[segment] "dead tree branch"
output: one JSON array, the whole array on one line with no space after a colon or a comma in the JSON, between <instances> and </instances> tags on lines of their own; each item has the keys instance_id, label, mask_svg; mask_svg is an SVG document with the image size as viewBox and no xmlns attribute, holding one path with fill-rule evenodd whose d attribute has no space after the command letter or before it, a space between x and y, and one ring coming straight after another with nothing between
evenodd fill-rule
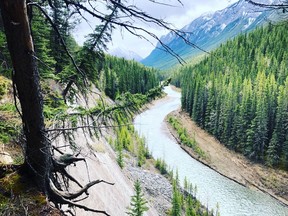
<instances>
[{"instance_id":1,"label":"dead tree branch","mask_svg":"<svg viewBox=\"0 0 288 216\"><path fill-rule=\"evenodd\" d=\"M170 47L162 42L160 38L148 30L142 27L133 25L130 21L123 21L115 19L110 20L106 17L99 14L80 3L69 0L64 0L67 5L71 6L80 11L84 11L86 12L95 18L105 22L110 22L110 23L128 30L128 32L137 37L149 39L145 36L145 34L157 40L163 46L166 51L177 59L179 63L183 64L185 62L183 58L178 54L173 51ZM162 28L174 33L177 37L181 38L185 43L191 46L204 52L210 54L200 47L190 41L185 37L188 33L170 27L169 23L166 23L164 20L155 18L140 10L134 7L130 6L126 6L122 3L120 1L110 0L111 4L117 6L121 11L121 12L125 14L132 19L135 18L140 21L147 23L152 23ZM139 34L136 32L142 32Z\"/></svg>"},{"instance_id":2,"label":"dead tree branch","mask_svg":"<svg viewBox=\"0 0 288 216\"><path fill-rule=\"evenodd\" d=\"M255 6L256 6L269 9L283 10L283 12L287 12L288 6L288 5L287 1L282 1L287 3L277 4L266 4L260 3L250 0L244 0L247 2Z\"/></svg>"},{"instance_id":3,"label":"dead tree branch","mask_svg":"<svg viewBox=\"0 0 288 216\"><path fill-rule=\"evenodd\" d=\"M81 190L74 194L65 193L57 189L52 180L50 179L49 183L50 193L50 197L57 207L59 203L60 204L65 204L70 206L74 206L78 208L82 209L86 211L92 211L90 212L100 213L109 216L109 214L105 211L98 210L87 207L76 203L72 201L70 201L71 197L75 197L75 194L78 194L78 196L76 196L76 198L85 192L91 187L96 184L103 182L108 184L112 185L114 184L107 182L102 181L104 180L100 180L94 181L88 184Z\"/></svg>"}]
</instances>

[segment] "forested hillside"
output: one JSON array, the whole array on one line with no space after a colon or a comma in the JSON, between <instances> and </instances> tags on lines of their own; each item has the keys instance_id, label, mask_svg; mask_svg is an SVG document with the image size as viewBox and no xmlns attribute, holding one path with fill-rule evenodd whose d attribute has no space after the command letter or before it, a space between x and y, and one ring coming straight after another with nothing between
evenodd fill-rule
<instances>
[{"instance_id":1,"label":"forested hillside","mask_svg":"<svg viewBox=\"0 0 288 216\"><path fill-rule=\"evenodd\" d=\"M35 43L35 56L39 68L40 78L43 85L44 101L44 116L48 119L60 114L64 115L64 118L69 117L64 113L68 107L64 102L68 100L75 101L75 96L87 93L92 83L101 91L113 100L118 96L126 92L145 94L151 89L158 86L157 71L134 61L129 61L122 58L113 57L106 54L101 51L94 51L95 46L88 41L81 47L76 43L70 32L72 26L62 20L58 22L58 27L64 37L62 42L54 30L40 13L35 11L32 21L33 36ZM8 93L9 87L6 77L11 80L12 64L9 54L3 28L0 24L0 99L4 94ZM9 122L0 122L0 144L4 139L6 143L12 138L9 134L18 134L10 130L11 126ZM5 108L1 108L0 114L4 116L3 109L6 113L8 107L16 116L16 110L11 102L8 104L1 105ZM54 13L57 13L58 18L63 16L64 11L59 11L56 7Z\"/></svg>"},{"instance_id":2,"label":"forested hillside","mask_svg":"<svg viewBox=\"0 0 288 216\"><path fill-rule=\"evenodd\" d=\"M83 179L77 171L73 178L66 168L78 161L86 161L82 147L89 152L92 148L89 144L81 146L84 142L94 138L98 138L102 128L107 128L113 124L117 125L116 117L128 120L132 113L145 103L149 97L153 97L162 91L156 77L156 71L133 61L115 58L105 54L106 44L111 41L111 27L109 19L103 18L102 24L96 27L93 34L88 35L83 46L77 45L71 33L78 20L71 17L80 11L68 6L67 2L55 0L34 3L23 1L0 1L0 8L0 135L1 157L7 153L3 150L13 152L12 159L8 153L10 161L8 167L0 161L0 178L1 202L0 215L10 215L20 211L19 215L30 214L38 215L44 205L50 206L47 200L52 201L59 210L65 204L89 211L101 213L107 215L103 206L103 211L97 209L96 205L90 207L73 200L80 196L95 184L104 182L109 185L115 184L104 180L106 174L111 174L104 171L103 176L95 176L90 180L89 176ZM34 195L26 191L30 189L30 183L34 191L41 193L41 206L32 210L29 204L34 202ZM18 179L28 177L29 188L24 187L18 190ZM70 188L68 193L69 181L76 183L80 188ZM51 10L46 11L48 3L52 5ZM16 175L16 180L11 178L10 172ZM100 174L102 167L94 167ZM62 143L60 147L56 143L57 138ZM79 134L83 136L81 140L76 140ZM79 178L84 181L80 183L75 179ZM111 173L117 173L109 167ZM16 184L17 192L13 191ZM115 193L121 191L116 188ZM125 196L129 198L128 192ZM65 151L61 146L65 146Z\"/></svg>"},{"instance_id":3,"label":"forested hillside","mask_svg":"<svg viewBox=\"0 0 288 216\"><path fill-rule=\"evenodd\" d=\"M268 165L288 169L288 58L287 51L288 47L287 34L288 22L277 25L270 25L264 28L260 28L249 34L242 35L233 40L228 42L215 51L208 57L200 63L192 67L183 67L181 71L183 75L181 84L182 92L182 107L198 125L210 132L229 148L242 153L250 158L264 163Z\"/></svg>"},{"instance_id":4,"label":"forested hillside","mask_svg":"<svg viewBox=\"0 0 288 216\"><path fill-rule=\"evenodd\" d=\"M88 91L85 81L89 81L94 84L108 96L113 99L118 95L125 92L145 94L149 89L153 88L159 84L157 80L157 71L134 61L129 61L122 58L113 57L103 53L102 51L96 51L96 46L91 39L87 41L82 47L79 47L70 33L72 26L64 21L54 23L59 24L58 28L65 37L63 37L66 48L64 47L57 34L48 23L43 15L36 11L32 20L33 38L35 42L35 57L37 61L41 78L43 80L49 78L57 81L63 88L64 97L69 92L73 98L73 93L77 93L77 89L81 91ZM10 74L12 66L8 52L2 25L0 27L0 59L1 63L0 70L0 74L11 78ZM67 54L65 48L69 53L73 53L75 64ZM64 11L58 11L55 7L55 14L63 16ZM75 65L77 66L79 71L75 69Z\"/></svg>"},{"instance_id":5,"label":"forested hillside","mask_svg":"<svg viewBox=\"0 0 288 216\"><path fill-rule=\"evenodd\" d=\"M100 81L99 85L100 89L104 90L106 94L113 99L119 94L125 92L129 92L133 94L139 93L144 94L149 90L159 85L159 81L157 79L157 70L143 66L143 65L135 61L128 61L123 58L119 58L106 55L103 64L103 69L101 74L100 72Z\"/></svg>"},{"instance_id":6,"label":"forested hillside","mask_svg":"<svg viewBox=\"0 0 288 216\"><path fill-rule=\"evenodd\" d=\"M196 49L195 47L183 42L171 32L161 38L162 42L166 44L187 62L192 58L196 58L204 52L202 50L209 51L213 50L226 41L233 38L242 33L250 32L258 26L261 26L267 23L267 18L271 16L271 10L263 10L263 8L255 6L244 0L240 0L221 10L211 13L206 13L200 16L187 25L182 28L183 32L186 32L186 38L204 50ZM164 70L166 70L172 67L179 66L179 62L173 56L162 50L161 44L158 44L156 49L153 50L148 57L141 61L143 64ZM261 0L264 4L264 0Z\"/></svg>"}]
</instances>

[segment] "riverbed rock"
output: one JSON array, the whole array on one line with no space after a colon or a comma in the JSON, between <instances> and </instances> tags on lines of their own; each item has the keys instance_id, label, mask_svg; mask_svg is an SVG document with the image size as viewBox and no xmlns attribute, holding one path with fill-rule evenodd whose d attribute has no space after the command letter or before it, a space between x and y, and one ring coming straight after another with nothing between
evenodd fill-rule
<instances>
[{"instance_id":1,"label":"riverbed rock","mask_svg":"<svg viewBox=\"0 0 288 216\"><path fill-rule=\"evenodd\" d=\"M151 172L139 167L130 159L125 161L125 171L129 174L133 181L139 180L141 184L141 187L146 197L148 197L148 198L150 202L158 212L158 215L167 215L167 211L171 208L172 194L172 186L168 179L161 175L160 174Z\"/></svg>"}]
</instances>

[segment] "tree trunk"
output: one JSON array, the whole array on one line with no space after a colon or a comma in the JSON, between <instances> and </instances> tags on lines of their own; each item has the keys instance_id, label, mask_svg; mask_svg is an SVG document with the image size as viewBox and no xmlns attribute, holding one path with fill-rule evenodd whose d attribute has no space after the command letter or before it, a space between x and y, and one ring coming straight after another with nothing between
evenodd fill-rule
<instances>
[{"instance_id":1,"label":"tree trunk","mask_svg":"<svg viewBox=\"0 0 288 216\"><path fill-rule=\"evenodd\" d=\"M48 181L50 172L52 168L52 162L50 144L47 138L47 133L45 129L43 113L43 100L40 87L38 70L34 56L34 50L27 13L26 0L0 0L0 7L9 50L14 68L13 80L16 87L19 99L21 105L23 128L26 139L26 143L24 151L25 157L25 164L29 171L32 175L38 186L41 191L47 194Z\"/></svg>"}]
</instances>

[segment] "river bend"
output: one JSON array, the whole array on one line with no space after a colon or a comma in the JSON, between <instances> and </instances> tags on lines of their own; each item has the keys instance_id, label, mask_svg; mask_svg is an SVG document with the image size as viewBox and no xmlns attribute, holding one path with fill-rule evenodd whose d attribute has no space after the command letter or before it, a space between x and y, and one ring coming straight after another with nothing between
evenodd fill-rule
<instances>
[{"instance_id":1,"label":"river bend","mask_svg":"<svg viewBox=\"0 0 288 216\"><path fill-rule=\"evenodd\" d=\"M216 209L217 202L219 204L221 216L288 216L288 208L270 196L262 192L244 187L225 177L197 161L182 150L175 140L170 134L167 127L164 122L164 119L166 115L180 107L180 100L181 94L166 86L165 91L168 95L165 99L157 101L151 108L137 116L134 121L135 127L139 134L145 137L148 147L154 158L160 158L164 159L168 166L174 170L178 169L179 178L182 183L185 177L194 185L197 185L197 198L210 209L212 208Z\"/></svg>"}]
</instances>

